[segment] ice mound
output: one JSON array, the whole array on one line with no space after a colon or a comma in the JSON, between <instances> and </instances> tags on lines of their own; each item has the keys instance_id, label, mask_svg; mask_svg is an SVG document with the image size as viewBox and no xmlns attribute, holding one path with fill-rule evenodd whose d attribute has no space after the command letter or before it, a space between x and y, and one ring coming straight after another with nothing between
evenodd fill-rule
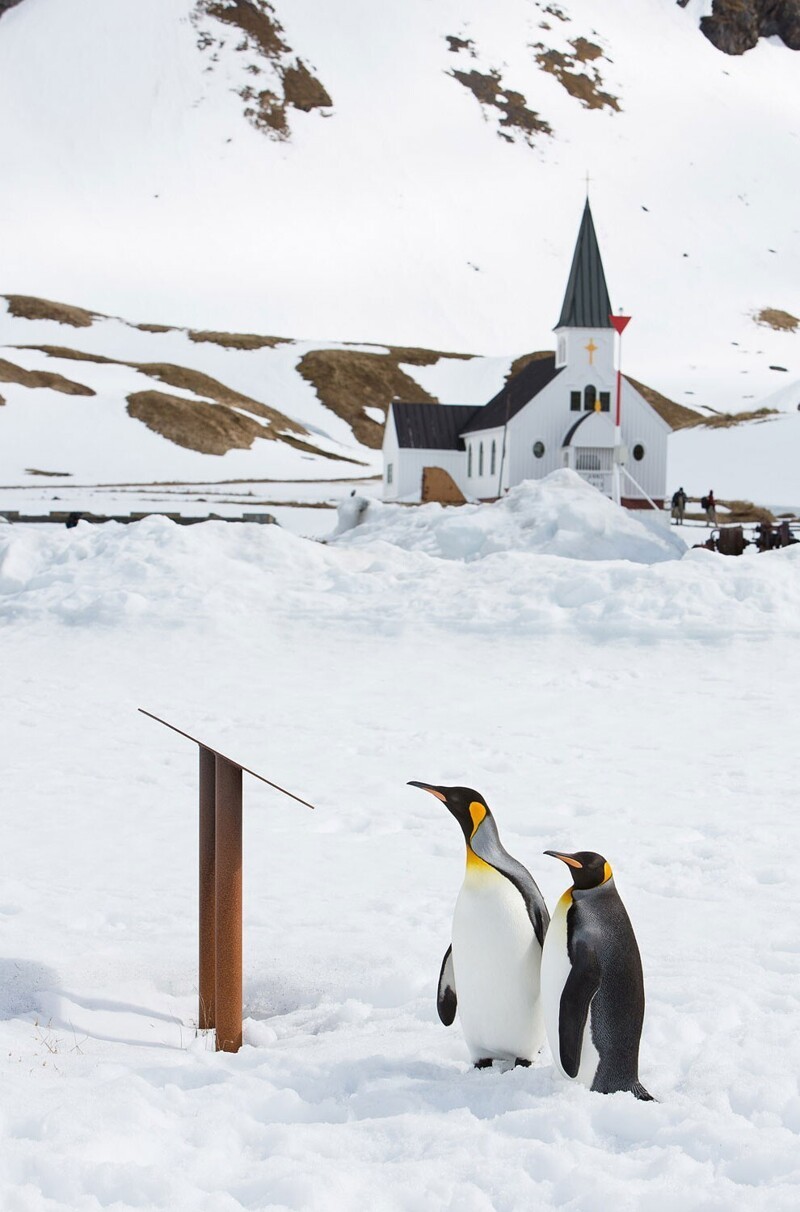
<instances>
[{"instance_id":1,"label":"ice mound","mask_svg":"<svg viewBox=\"0 0 800 1212\"><path fill-rule=\"evenodd\" d=\"M356 527L333 535L334 542L359 546L381 541L409 550L421 551L443 559L473 561L498 553L516 551L593 561L626 560L646 565L679 558L686 552L686 544L658 520L650 518L646 510L637 515L618 506L569 469L562 469L539 481L527 481L512 489L506 497L494 503L448 507L432 504L411 508L371 501Z\"/></svg>"}]
</instances>

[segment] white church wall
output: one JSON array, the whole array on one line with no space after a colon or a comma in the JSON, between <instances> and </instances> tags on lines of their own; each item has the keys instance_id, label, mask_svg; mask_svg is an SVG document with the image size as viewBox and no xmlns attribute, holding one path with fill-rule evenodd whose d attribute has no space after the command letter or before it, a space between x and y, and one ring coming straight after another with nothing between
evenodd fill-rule
<instances>
[{"instance_id":1,"label":"white church wall","mask_svg":"<svg viewBox=\"0 0 800 1212\"><path fill-rule=\"evenodd\" d=\"M504 487L510 482L507 474L508 462L508 447L505 460L503 458L503 427L464 435L466 452L463 457L465 461L465 482L467 486L465 495L482 498L493 498L501 495L500 483L501 463Z\"/></svg>"},{"instance_id":2,"label":"white church wall","mask_svg":"<svg viewBox=\"0 0 800 1212\"><path fill-rule=\"evenodd\" d=\"M568 366L576 368L585 364L590 367L611 368L614 363L614 328L593 329L589 328L556 328L556 367ZM594 347L587 350L587 346Z\"/></svg>"},{"instance_id":3,"label":"white church wall","mask_svg":"<svg viewBox=\"0 0 800 1212\"><path fill-rule=\"evenodd\" d=\"M667 441L672 429L628 382L623 380L621 419L623 444L627 447L628 456L626 466L628 471L650 497L656 500L664 500L667 492L666 476L667 472ZM622 496L636 499L642 496L624 474L621 478ZM636 458L637 448L641 448L642 458Z\"/></svg>"}]
</instances>

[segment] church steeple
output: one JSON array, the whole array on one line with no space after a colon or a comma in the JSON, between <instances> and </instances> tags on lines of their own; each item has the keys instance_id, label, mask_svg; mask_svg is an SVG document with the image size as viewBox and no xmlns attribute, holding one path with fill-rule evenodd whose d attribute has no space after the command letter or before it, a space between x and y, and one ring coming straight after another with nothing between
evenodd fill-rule
<instances>
[{"instance_id":1,"label":"church steeple","mask_svg":"<svg viewBox=\"0 0 800 1212\"><path fill-rule=\"evenodd\" d=\"M601 258L588 198L587 198L580 227L565 295L556 330L563 328L610 328L611 307Z\"/></svg>"}]
</instances>

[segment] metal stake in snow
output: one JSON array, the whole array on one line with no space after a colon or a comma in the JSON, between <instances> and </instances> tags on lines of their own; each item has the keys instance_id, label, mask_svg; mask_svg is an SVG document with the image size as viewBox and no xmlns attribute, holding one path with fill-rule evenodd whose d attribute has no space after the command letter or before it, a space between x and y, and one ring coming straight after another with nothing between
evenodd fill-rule
<instances>
[{"instance_id":1,"label":"metal stake in snow","mask_svg":"<svg viewBox=\"0 0 800 1212\"><path fill-rule=\"evenodd\" d=\"M616 315L610 314L609 319L618 336L617 365L617 382L614 439L613 490L613 498L616 504L621 504L620 476L620 464L622 457L621 415L621 401L622 385L621 362L622 335L631 318L620 314Z\"/></svg>"},{"instance_id":2,"label":"metal stake in snow","mask_svg":"<svg viewBox=\"0 0 800 1212\"><path fill-rule=\"evenodd\" d=\"M216 1029L216 1049L236 1053L242 1044L242 771L247 773L311 809L311 804L152 713L140 708L140 712L197 744L199 751L199 1029Z\"/></svg>"}]
</instances>

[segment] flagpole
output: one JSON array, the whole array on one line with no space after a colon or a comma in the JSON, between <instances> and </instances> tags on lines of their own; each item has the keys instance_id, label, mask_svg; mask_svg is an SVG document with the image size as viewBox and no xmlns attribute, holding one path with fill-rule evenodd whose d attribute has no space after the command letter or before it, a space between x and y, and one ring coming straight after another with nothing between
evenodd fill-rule
<instances>
[{"instance_id":1,"label":"flagpole","mask_svg":"<svg viewBox=\"0 0 800 1212\"><path fill-rule=\"evenodd\" d=\"M622 335L631 317L620 314L616 315L610 314L609 319L618 336L617 351L616 405L614 435L614 455L612 489L613 499L617 504L621 504L620 469L622 455L621 411L622 381L621 363L622 359Z\"/></svg>"}]
</instances>

